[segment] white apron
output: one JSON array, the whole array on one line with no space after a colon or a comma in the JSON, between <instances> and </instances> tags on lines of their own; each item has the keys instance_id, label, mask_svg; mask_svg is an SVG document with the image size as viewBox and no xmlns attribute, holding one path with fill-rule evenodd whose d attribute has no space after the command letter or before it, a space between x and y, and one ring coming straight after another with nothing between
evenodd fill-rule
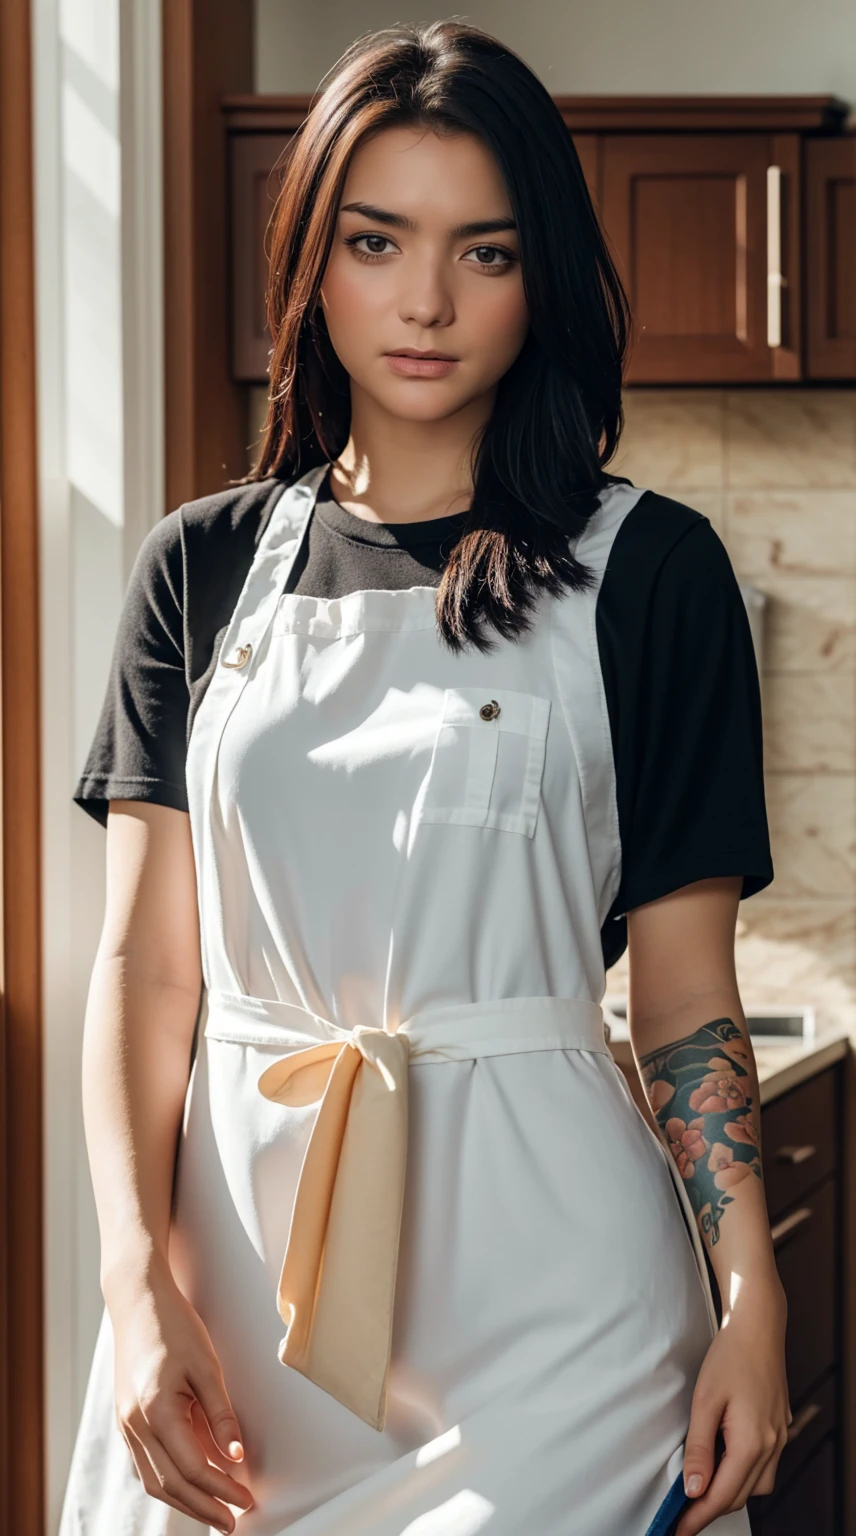
<instances>
[{"instance_id":1,"label":"white apron","mask_svg":"<svg viewBox=\"0 0 856 1536\"><path fill-rule=\"evenodd\" d=\"M599 932L621 877L612 746L596 643L595 604L612 541L641 490L611 487L576 545L599 579L592 590L539 601L530 631L514 642L495 637L492 652L451 653L436 628L434 587L355 592L334 600L284 592L326 465L282 493L262 537L191 733L186 768L199 897L205 991L177 1166L171 1257L175 1277L209 1329L242 1432L246 1458L236 1471L257 1502L237 1523L241 1536L501 1536L643 1536L680 1465L695 1379L717 1325L701 1243L676 1166L638 1111L604 1043L601 1003L606 983ZM105 1310L68 1485L60 1536L190 1536L202 1527L144 1493L114 1418L111 1326ZM325 1170L333 1141L342 1146L317 1275L307 1254L318 1235L315 1165ZM338 1141L321 1119L330 1065L357 1075ZM325 1042L323 1080L287 1098L288 1057ZM296 1272L319 1318L318 1347L303 1330L305 1297L289 1312ZM744 1510L708 1527L714 1536L749 1536Z\"/></svg>"}]
</instances>

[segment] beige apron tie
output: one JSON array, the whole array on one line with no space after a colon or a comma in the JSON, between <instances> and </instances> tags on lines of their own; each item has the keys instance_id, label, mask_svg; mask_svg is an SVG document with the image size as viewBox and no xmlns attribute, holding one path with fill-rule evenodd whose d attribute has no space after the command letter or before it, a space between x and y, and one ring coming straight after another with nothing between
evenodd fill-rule
<instances>
[{"instance_id":1,"label":"beige apron tie","mask_svg":"<svg viewBox=\"0 0 856 1536\"><path fill-rule=\"evenodd\" d=\"M409 1041L407 1035L358 1025L345 1039L295 1051L269 1066L258 1079L260 1093L276 1103L296 1107L321 1101L301 1168L278 1290L278 1309L288 1331L279 1348L279 1360L301 1372L375 1429L384 1428L399 1242L406 1169Z\"/></svg>"},{"instance_id":2,"label":"beige apron tie","mask_svg":"<svg viewBox=\"0 0 856 1536\"><path fill-rule=\"evenodd\" d=\"M408 1080L410 1064L471 1061L481 1057L559 1049L577 1049L607 1053L601 1006L586 998L535 996L431 1006L399 1021L396 1031L359 1024L350 1031L298 1005L206 988L204 1034L208 1040L286 1049L255 1081L264 1098L287 1107L318 1106L298 1179L277 1295L277 1308L288 1329L277 1351L281 1362L296 1369L376 1430L384 1428L408 1142Z\"/></svg>"}]
</instances>

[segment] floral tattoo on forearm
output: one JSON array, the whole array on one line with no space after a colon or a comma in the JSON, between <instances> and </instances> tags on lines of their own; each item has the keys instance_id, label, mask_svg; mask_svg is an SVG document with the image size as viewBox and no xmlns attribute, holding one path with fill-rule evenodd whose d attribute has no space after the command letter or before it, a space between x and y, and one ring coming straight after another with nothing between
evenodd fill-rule
<instances>
[{"instance_id":1,"label":"floral tattoo on forearm","mask_svg":"<svg viewBox=\"0 0 856 1536\"><path fill-rule=\"evenodd\" d=\"M753 1117L752 1082L749 1069L750 1049L744 1033L730 1018L720 1018L703 1026L690 1035L639 1057L640 1074L654 1117L664 1134L683 1180L703 1236L712 1247L719 1239L723 1211L733 1200L732 1190L750 1175L762 1178L758 1128Z\"/></svg>"}]
</instances>

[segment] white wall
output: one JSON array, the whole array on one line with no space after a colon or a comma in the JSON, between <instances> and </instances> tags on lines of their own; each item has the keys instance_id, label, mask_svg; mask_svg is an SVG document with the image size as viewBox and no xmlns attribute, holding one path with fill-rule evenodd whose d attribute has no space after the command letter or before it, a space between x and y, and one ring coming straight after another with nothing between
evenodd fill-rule
<instances>
[{"instance_id":1,"label":"white wall","mask_svg":"<svg viewBox=\"0 0 856 1536\"><path fill-rule=\"evenodd\" d=\"M443 7L402 5L396 0L256 0L256 90L298 92L311 91L349 43L364 31L399 21L427 21L453 14L494 34L524 57L554 94L691 93L834 93L856 101L856 0L528 0L478 0L461 12Z\"/></svg>"},{"instance_id":2,"label":"white wall","mask_svg":"<svg viewBox=\"0 0 856 1536\"><path fill-rule=\"evenodd\" d=\"M47 1530L55 1532L101 1307L97 1233L80 1109L80 1051L86 992L103 913L104 832L70 800L101 706L126 577L141 537L163 512L160 268L159 7L130 0L34 0L34 100L39 411L42 650L46 1291Z\"/></svg>"}]
</instances>

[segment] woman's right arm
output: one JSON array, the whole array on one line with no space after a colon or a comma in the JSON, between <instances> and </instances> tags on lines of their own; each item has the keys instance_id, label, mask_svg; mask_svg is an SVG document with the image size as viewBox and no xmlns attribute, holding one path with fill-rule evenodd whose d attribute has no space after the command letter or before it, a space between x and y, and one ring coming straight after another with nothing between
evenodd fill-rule
<instances>
[{"instance_id":1,"label":"woman's right arm","mask_svg":"<svg viewBox=\"0 0 856 1536\"><path fill-rule=\"evenodd\" d=\"M207 1329L172 1277L167 1259L174 1167L190 1068L190 1052L202 985L195 869L188 813L153 803L113 800L107 820L107 886L105 919L89 989L83 1040L83 1101L85 1132L101 1237L101 1286L114 1333L116 1414L146 1491L185 1513L230 1533L236 1524L227 1503L246 1509L253 1501L248 1489L229 1475L228 1467L241 1457L240 1430Z\"/></svg>"}]
</instances>

